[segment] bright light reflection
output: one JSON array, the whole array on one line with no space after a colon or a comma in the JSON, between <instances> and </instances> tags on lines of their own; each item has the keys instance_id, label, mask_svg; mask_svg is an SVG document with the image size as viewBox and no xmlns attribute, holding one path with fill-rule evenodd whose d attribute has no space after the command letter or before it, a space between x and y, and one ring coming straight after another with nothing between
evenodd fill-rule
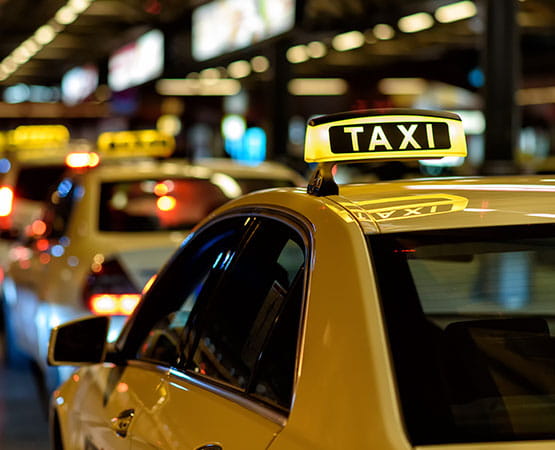
<instances>
[{"instance_id":1,"label":"bright light reflection","mask_svg":"<svg viewBox=\"0 0 555 450\"><path fill-rule=\"evenodd\" d=\"M221 189L228 198L235 198L241 195L242 193L240 186L235 179L225 174L221 173L216 173L211 176L210 181Z\"/></svg>"},{"instance_id":2,"label":"bright light reflection","mask_svg":"<svg viewBox=\"0 0 555 450\"><path fill-rule=\"evenodd\" d=\"M497 211L496 209L492 209L474 208L465 208L464 211L467 212L477 212L481 213L486 212L492 212Z\"/></svg>"},{"instance_id":3,"label":"bright light reflection","mask_svg":"<svg viewBox=\"0 0 555 450\"><path fill-rule=\"evenodd\" d=\"M522 192L555 192L555 186L534 185L504 184L478 184L474 185L454 184L447 185L431 185L407 186L404 188L412 190L456 190L479 191L499 191Z\"/></svg>"},{"instance_id":4,"label":"bright light reflection","mask_svg":"<svg viewBox=\"0 0 555 450\"><path fill-rule=\"evenodd\" d=\"M532 217L549 218L555 218L555 214L541 213L536 213L538 214L531 213L526 215Z\"/></svg>"}]
</instances>

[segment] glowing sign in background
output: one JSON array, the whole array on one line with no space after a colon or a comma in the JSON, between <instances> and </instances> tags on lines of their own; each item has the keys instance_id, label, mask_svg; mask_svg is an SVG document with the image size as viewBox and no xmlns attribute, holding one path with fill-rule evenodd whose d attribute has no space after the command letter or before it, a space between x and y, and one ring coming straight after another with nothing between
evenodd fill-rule
<instances>
[{"instance_id":1,"label":"glowing sign in background","mask_svg":"<svg viewBox=\"0 0 555 450\"><path fill-rule=\"evenodd\" d=\"M108 79L108 83L111 89L115 91L119 91L142 84L158 77L162 74L164 63L164 38L162 32L158 30L151 30L140 37L135 41L117 50L109 59Z\"/></svg>"},{"instance_id":2,"label":"glowing sign in background","mask_svg":"<svg viewBox=\"0 0 555 450\"><path fill-rule=\"evenodd\" d=\"M205 60L252 45L285 32L293 28L295 20L295 0L217 0L198 7L192 14L192 55L197 60Z\"/></svg>"}]
</instances>

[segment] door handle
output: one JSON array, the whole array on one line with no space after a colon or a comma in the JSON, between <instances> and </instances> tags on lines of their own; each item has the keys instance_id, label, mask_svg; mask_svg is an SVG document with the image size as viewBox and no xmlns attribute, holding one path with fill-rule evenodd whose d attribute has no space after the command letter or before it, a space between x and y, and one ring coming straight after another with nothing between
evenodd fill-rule
<instances>
[{"instance_id":1,"label":"door handle","mask_svg":"<svg viewBox=\"0 0 555 450\"><path fill-rule=\"evenodd\" d=\"M111 419L111 427L114 432L119 436L123 438L127 436L128 429L133 418L135 413L134 409L128 409L121 412L118 416Z\"/></svg>"}]
</instances>

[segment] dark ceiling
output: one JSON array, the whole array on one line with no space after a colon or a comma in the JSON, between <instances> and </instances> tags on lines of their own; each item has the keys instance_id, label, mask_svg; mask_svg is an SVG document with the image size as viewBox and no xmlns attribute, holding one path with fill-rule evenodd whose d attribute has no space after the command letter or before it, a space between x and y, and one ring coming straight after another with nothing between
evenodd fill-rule
<instances>
[{"instance_id":1,"label":"dark ceiling","mask_svg":"<svg viewBox=\"0 0 555 450\"><path fill-rule=\"evenodd\" d=\"M190 10L206 1L200 0L95 0L76 21L68 25L47 45L0 84L6 86L18 83L58 85L64 72L75 66L91 62L105 64L110 53L149 28L160 28L167 33L170 59L167 76L185 76L188 71L202 69L191 63L188 50L189 38ZM396 39L382 42L351 52L331 52L324 58L299 65L294 69L302 74L337 74L349 72L375 70L377 66L397 76L410 75L414 67L424 74L456 78L462 67L478 64L484 26L480 15L473 19L451 24L440 24L427 31L412 35L398 34ZM422 10L432 12L440 5L453 2L448 0L423 1L411 0L304 0L301 9L302 20L299 29L289 37L289 42L307 42L317 37L330 40L335 33L352 29L364 29L381 22L394 24L401 16ZM551 76L555 67L555 58L551 57L555 50L555 2L551 0L526 0L519 2L523 53L523 69L538 76ZM60 8L66 4L68 0L0 0L0 62L41 26L50 22Z\"/></svg>"}]
</instances>

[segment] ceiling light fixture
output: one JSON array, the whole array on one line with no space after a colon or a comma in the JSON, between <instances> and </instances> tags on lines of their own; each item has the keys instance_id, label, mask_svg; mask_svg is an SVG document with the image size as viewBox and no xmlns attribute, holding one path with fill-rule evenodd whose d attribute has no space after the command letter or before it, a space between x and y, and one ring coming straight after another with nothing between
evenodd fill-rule
<instances>
[{"instance_id":1,"label":"ceiling light fixture","mask_svg":"<svg viewBox=\"0 0 555 450\"><path fill-rule=\"evenodd\" d=\"M237 94L241 90L241 86L240 82L234 79L218 79L208 83L202 79L187 78L183 79L162 79L157 81L155 86L156 90L160 95L177 96L229 96Z\"/></svg>"},{"instance_id":2,"label":"ceiling light fixture","mask_svg":"<svg viewBox=\"0 0 555 450\"><path fill-rule=\"evenodd\" d=\"M437 9L434 14L437 21L443 23L449 23L469 18L474 16L477 14L477 10L476 6L474 2L469 0L466 0L442 6Z\"/></svg>"},{"instance_id":3,"label":"ceiling light fixture","mask_svg":"<svg viewBox=\"0 0 555 450\"><path fill-rule=\"evenodd\" d=\"M400 30L406 33L413 33L425 30L431 28L434 24L434 19L429 13L423 12L418 13L403 17L398 21L398 26Z\"/></svg>"},{"instance_id":4,"label":"ceiling light fixture","mask_svg":"<svg viewBox=\"0 0 555 450\"><path fill-rule=\"evenodd\" d=\"M289 62L294 64L301 63L306 61L310 58L308 54L307 46L302 44L300 45L296 45L288 49L286 53L286 57Z\"/></svg>"},{"instance_id":5,"label":"ceiling light fixture","mask_svg":"<svg viewBox=\"0 0 555 450\"><path fill-rule=\"evenodd\" d=\"M388 40L393 38L395 34L395 30L390 25L381 23L383 24L378 24L374 26L372 30L375 37L380 40Z\"/></svg>"},{"instance_id":6,"label":"ceiling light fixture","mask_svg":"<svg viewBox=\"0 0 555 450\"><path fill-rule=\"evenodd\" d=\"M326 45L322 42L318 41L313 41L308 44L307 45L307 54L312 58L320 58L324 57L327 53L327 49Z\"/></svg>"},{"instance_id":7,"label":"ceiling light fixture","mask_svg":"<svg viewBox=\"0 0 555 450\"><path fill-rule=\"evenodd\" d=\"M338 78L293 78L288 84L288 90L292 95L303 96L331 96L344 95L348 89L348 84L344 79Z\"/></svg>"},{"instance_id":8,"label":"ceiling light fixture","mask_svg":"<svg viewBox=\"0 0 555 450\"><path fill-rule=\"evenodd\" d=\"M0 63L1 70L0 75L0 81L4 81L20 67L27 62L45 46L52 42L57 35L64 30L65 26L75 21L91 4L95 0L69 0L66 4L59 9L52 20L38 28L32 36L23 42L6 57Z\"/></svg>"},{"instance_id":9,"label":"ceiling light fixture","mask_svg":"<svg viewBox=\"0 0 555 450\"><path fill-rule=\"evenodd\" d=\"M251 67L248 61L244 60L240 60L230 63L227 67L227 73L233 78L243 78L248 76L251 72Z\"/></svg>"},{"instance_id":10,"label":"ceiling light fixture","mask_svg":"<svg viewBox=\"0 0 555 450\"><path fill-rule=\"evenodd\" d=\"M360 31L356 31L352 31L336 35L332 40L332 45L336 51L346 51L361 47L365 42L365 37Z\"/></svg>"}]
</instances>

